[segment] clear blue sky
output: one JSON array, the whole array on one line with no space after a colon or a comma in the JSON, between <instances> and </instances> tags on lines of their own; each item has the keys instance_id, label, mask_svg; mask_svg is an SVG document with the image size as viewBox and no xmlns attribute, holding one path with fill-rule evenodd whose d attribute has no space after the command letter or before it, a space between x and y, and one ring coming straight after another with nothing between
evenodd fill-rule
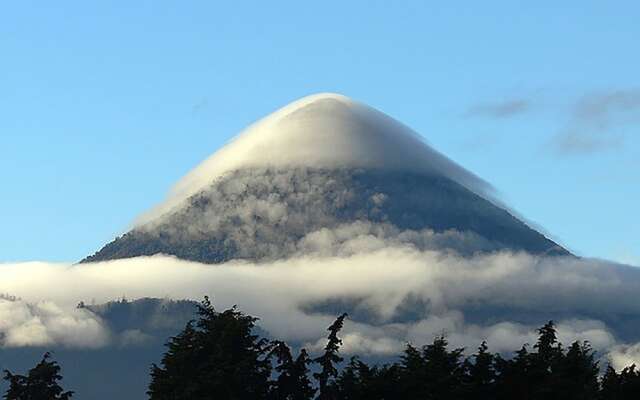
<instances>
[{"instance_id":1,"label":"clear blue sky","mask_svg":"<svg viewBox=\"0 0 640 400\"><path fill-rule=\"evenodd\" d=\"M0 261L33 260L79 260L125 230L135 216L161 200L172 183L252 121L298 97L321 91L339 92L380 109L419 131L433 146L492 183L507 203L578 254L640 263L640 3L636 1L498 2L464 2L384 1L287 1L222 2L206 1L23 1L2 4L0 17Z\"/></svg>"}]
</instances>

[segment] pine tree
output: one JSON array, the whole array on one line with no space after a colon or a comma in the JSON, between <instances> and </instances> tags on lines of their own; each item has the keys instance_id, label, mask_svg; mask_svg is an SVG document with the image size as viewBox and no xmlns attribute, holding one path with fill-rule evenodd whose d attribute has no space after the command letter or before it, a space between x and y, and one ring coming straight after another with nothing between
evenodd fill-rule
<instances>
[{"instance_id":1,"label":"pine tree","mask_svg":"<svg viewBox=\"0 0 640 400\"><path fill-rule=\"evenodd\" d=\"M476 399L480 400L487 399L495 399L496 372L494 365L495 357L488 349L487 343L483 341L479 347L477 353L473 355L474 362L465 359L465 368L467 375L465 381L465 397L469 399Z\"/></svg>"},{"instance_id":2,"label":"pine tree","mask_svg":"<svg viewBox=\"0 0 640 400\"><path fill-rule=\"evenodd\" d=\"M371 380L369 384L370 388L365 392L371 395L371 399L381 400L390 399L396 399L401 398L402 390L400 383L401 381L401 368L396 364L389 365L384 365L380 367L375 367L371 368Z\"/></svg>"},{"instance_id":3,"label":"pine tree","mask_svg":"<svg viewBox=\"0 0 640 400\"><path fill-rule=\"evenodd\" d=\"M600 400L622 400L622 394L621 381L620 377L613 367L609 365L601 379L600 386L601 386L600 395Z\"/></svg>"},{"instance_id":4,"label":"pine tree","mask_svg":"<svg viewBox=\"0 0 640 400\"><path fill-rule=\"evenodd\" d=\"M400 361L400 379L402 392L405 398L414 397L419 397L423 398L427 396L424 384L426 377L426 370L425 361L422 357L421 353L419 349L410 344L407 344Z\"/></svg>"},{"instance_id":5,"label":"pine tree","mask_svg":"<svg viewBox=\"0 0 640 400\"><path fill-rule=\"evenodd\" d=\"M310 362L308 355L305 349L301 350L299 356L294 360L291 354L290 348L283 341L274 341L268 357L275 357L277 362L276 370L279 374L276 380L270 384L269 399L276 400L309 400L313 398L315 391L308 377L309 370L308 366Z\"/></svg>"},{"instance_id":6,"label":"pine tree","mask_svg":"<svg viewBox=\"0 0 640 400\"><path fill-rule=\"evenodd\" d=\"M338 375L336 365L342 362L343 358L339 355L339 351L342 341L337 335L342 328L347 314L345 313L338 317L330 327L326 328L329 332L327 344L324 349L324 353L313 361L321 367L320 372L314 373L314 377L318 380L319 386L319 393L318 400L335 400L335 396L334 380Z\"/></svg>"},{"instance_id":7,"label":"pine tree","mask_svg":"<svg viewBox=\"0 0 640 400\"><path fill-rule=\"evenodd\" d=\"M610 365L607 369L601 381L601 388L600 398L603 400L633 400L637 399L640 392L640 371L636 370L635 364L624 368L619 374Z\"/></svg>"},{"instance_id":8,"label":"pine tree","mask_svg":"<svg viewBox=\"0 0 640 400\"><path fill-rule=\"evenodd\" d=\"M370 366L362 361L355 355L341 372L336 381L336 389L337 397L341 400L377 400L401 398L399 383L398 365Z\"/></svg>"},{"instance_id":9,"label":"pine tree","mask_svg":"<svg viewBox=\"0 0 640 400\"><path fill-rule=\"evenodd\" d=\"M555 325L554 321L550 321L542 327L538 329L538 338L537 342L534 346L535 352L530 355L531 362L529 380L533 384L532 399L549 400L554 398L555 383L555 379L559 365L562 361L564 356L562 346L558 341Z\"/></svg>"},{"instance_id":10,"label":"pine tree","mask_svg":"<svg viewBox=\"0 0 640 400\"><path fill-rule=\"evenodd\" d=\"M463 349L455 349L451 351L447 350L448 342L444 336L439 336L434 339L433 343L425 346L420 350L410 345L407 346L401 360L401 375L400 379L404 398L439 399L457 399L462 397L464 378L464 365L462 361Z\"/></svg>"},{"instance_id":11,"label":"pine tree","mask_svg":"<svg viewBox=\"0 0 640 400\"><path fill-rule=\"evenodd\" d=\"M496 384L497 399L504 400L518 399L521 400L531 399L533 384L530 378L531 372L531 356L525 344L516 353L512 359L506 360L498 355L495 363L497 375Z\"/></svg>"},{"instance_id":12,"label":"pine tree","mask_svg":"<svg viewBox=\"0 0 640 400\"><path fill-rule=\"evenodd\" d=\"M440 336L435 339L433 343L424 347L422 352L422 356L425 361L426 377L427 380L428 394L427 398L434 399L446 399L451 400L461 398L462 383L464 379L464 367L461 359L462 359L464 349L461 348L450 351L447 350L448 342L444 336Z\"/></svg>"},{"instance_id":13,"label":"pine tree","mask_svg":"<svg viewBox=\"0 0 640 400\"><path fill-rule=\"evenodd\" d=\"M536 353L533 353L533 368L538 368L538 372L546 375L550 374L555 363L562 355L562 347L560 343L558 343L555 325L554 321L550 321L537 330L539 335L537 342L534 346Z\"/></svg>"},{"instance_id":14,"label":"pine tree","mask_svg":"<svg viewBox=\"0 0 640 400\"><path fill-rule=\"evenodd\" d=\"M28 371L27 376L13 374L6 370L4 379L9 382L9 388L4 397L7 400L66 400L71 399L73 395L72 391L66 391L57 383L63 378L60 374L61 368L55 361L50 361L51 357L50 353L45 353L41 361L35 367Z\"/></svg>"},{"instance_id":15,"label":"pine tree","mask_svg":"<svg viewBox=\"0 0 640 400\"><path fill-rule=\"evenodd\" d=\"M312 400L316 392L309 377L309 366L312 362L306 350L301 348L299 355L295 360L292 367L291 376L295 386L295 390L290 400Z\"/></svg>"},{"instance_id":16,"label":"pine tree","mask_svg":"<svg viewBox=\"0 0 640 400\"><path fill-rule=\"evenodd\" d=\"M180 334L170 340L167 345L168 349L161 361L161 366L152 365L151 380L148 393L151 400L208 399L218 399L257 400L267 398L268 382L272 367L266 356L268 350L267 340L252 333L257 319L239 312L235 307L220 313L215 310L206 296L198 310L199 318L195 323L190 322Z\"/></svg>"},{"instance_id":17,"label":"pine tree","mask_svg":"<svg viewBox=\"0 0 640 400\"><path fill-rule=\"evenodd\" d=\"M351 359L349 363L341 372L339 376L336 380L336 390L337 398L344 400L356 400L363 399L363 384L360 373L360 367L358 358L354 356Z\"/></svg>"},{"instance_id":18,"label":"pine tree","mask_svg":"<svg viewBox=\"0 0 640 400\"><path fill-rule=\"evenodd\" d=\"M167 344L168 349L162 360L162 367L153 364L151 368L151 381L148 393L152 399L186 399L196 395L206 383L200 380L200 374L197 368L202 359L202 354L203 349L199 333L194 328L194 321L189 321L181 333L171 338Z\"/></svg>"},{"instance_id":19,"label":"pine tree","mask_svg":"<svg viewBox=\"0 0 640 400\"><path fill-rule=\"evenodd\" d=\"M556 364L551 376L551 381L550 388L552 392L551 398L567 400L594 400L598 398L599 385L598 381L599 369L594 353L591 347L588 343L574 342Z\"/></svg>"}]
</instances>

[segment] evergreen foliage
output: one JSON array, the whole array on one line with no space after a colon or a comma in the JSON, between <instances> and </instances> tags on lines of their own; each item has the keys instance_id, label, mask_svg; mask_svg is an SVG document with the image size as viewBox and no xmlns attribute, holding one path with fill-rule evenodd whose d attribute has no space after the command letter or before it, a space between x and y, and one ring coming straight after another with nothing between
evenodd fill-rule
<instances>
[{"instance_id":1,"label":"evergreen foliage","mask_svg":"<svg viewBox=\"0 0 640 400\"><path fill-rule=\"evenodd\" d=\"M151 371L151 381L148 393L152 400L223 399L253 400L266 399L269 391L269 378L271 374L271 363L267 356L268 350L268 341L252 333L257 318L246 315L234 308L219 313L213 307L207 297L198 308L199 319L195 322L190 322L180 334L170 339L167 352L162 359L161 366L153 365Z\"/></svg>"},{"instance_id":2,"label":"evergreen foliage","mask_svg":"<svg viewBox=\"0 0 640 400\"><path fill-rule=\"evenodd\" d=\"M343 368L340 352L342 341L338 335L345 323L346 314L341 315L328 328L327 344L319 356L311 361L304 348L295 360L288 345L281 341L268 342L251 334L255 319L233 309L217 314L206 298L200 309L200 321L188 324L183 332L170 341L163 362L163 368L152 367L151 399L225 399L312 400L365 400L406 399L459 400L519 399L530 400L623 400L635 398L640 394L640 374L633 365L618 373L610 366L600 380L598 360L588 342L573 342L566 350L558 340L555 324L550 321L538 330L538 339L531 349L525 344L512 357L506 358L490 352L484 341L473 355L465 357L463 348L449 350L445 335L438 336L429 344L419 347L407 344L397 363L379 366L368 364L355 355ZM313 361L318 367L314 375L317 391L309 378L309 366ZM231 351L229 335L237 335L238 346ZM233 378L234 373L244 374L242 379ZM236 351L245 357L231 357ZM196 391L200 387L208 387L206 391ZM204 361L212 357L219 362ZM199 338L206 332L207 340Z\"/></svg>"},{"instance_id":3,"label":"evergreen foliage","mask_svg":"<svg viewBox=\"0 0 640 400\"><path fill-rule=\"evenodd\" d=\"M61 368L56 361L51 360L51 353L45 353L41 361L25 375L14 374L5 369L5 379L9 384L9 388L3 398L7 400L67 400L71 399L73 395L72 391L65 391L58 382L63 378L60 374Z\"/></svg>"},{"instance_id":4,"label":"evergreen foliage","mask_svg":"<svg viewBox=\"0 0 640 400\"><path fill-rule=\"evenodd\" d=\"M296 358L286 343L278 340L270 341L254 333L256 318L246 315L234 308L221 312L215 310L206 297L199 307L199 318L186 324L182 332L170 339L160 365L152 365L149 399L299 400L371 400L400 399L467 400L618 400L637 399L640 394L640 373L633 364L618 373L609 365L601 376L596 355L588 342L575 342L565 349L558 340L555 325L550 321L538 330L538 338L532 348L525 344L510 358L489 352L487 343L481 343L475 353L466 358L462 348L450 350L445 336L438 336L429 344L419 347L408 343L397 362L385 365L370 365L355 355L345 366L339 350L343 342L338 335L345 323L346 314L340 315L328 329L327 343L322 353L312 360L305 349L300 349ZM4 398L8 400L69 400L74 392L65 392L60 386L60 366L47 355L25 376L4 372L10 386ZM311 374L310 366L317 363L316 373Z\"/></svg>"},{"instance_id":5,"label":"evergreen foliage","mask_svg":"<svg viewBox=\"0 0 640 400\"><path fill-rule=\"evenodd\" d=\"M336 398L336 391L334 379L338 376L337 364L341 363L343 359L339 354L339 349L342 344L342 340L337 335L342 328L347 314L342 314L327 329L329 332L327 343L323 354L314 360L321 368L319 372L313 374L318 381L319 385L319 400L332 400Z\"/></svg>"},{"instance_id":6,"label":"evergreen foliage","mask_svg":"<svg viewBox=\"0 0 640 400\"><path fill-rule=\"evenodd\" d=\"M270 357L275 357L277 364L274 370L279 373L278 377L270 384L269 397L270 400L312 400L316 391L313 387L312 383L309 378L309 365L311 361L305 349L301 350L297 358L293 359L290 348L283 341L274 341L271 350Z\"/></svg>"}]
</instances>

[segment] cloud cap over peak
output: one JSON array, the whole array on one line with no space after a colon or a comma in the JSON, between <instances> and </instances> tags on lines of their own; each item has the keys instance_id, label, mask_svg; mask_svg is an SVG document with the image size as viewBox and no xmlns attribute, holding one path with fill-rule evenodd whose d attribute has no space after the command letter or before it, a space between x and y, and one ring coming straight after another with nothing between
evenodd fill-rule
<instances>
[{"instance_id":1,"label":"cloud cap over peak","mask_svg":"<svg viewBox=\"0 0 640 400\"><path fill-rule=\"evenodd\" d=\"M327 168L356 167L411 171L442 175L454 180L475 192L489 197L492 190L489 184L430 147L417 133L396 120L373 108L342 95L330 93L322 93L305 97L289 104L251 125L226 145L191 171L174 186L165 202L139 219L139 224L149 221L175 207L187 198L213 182L217 178L230 171L252 167L289 167L294 166Z\"/></svg>"}]
</instances>

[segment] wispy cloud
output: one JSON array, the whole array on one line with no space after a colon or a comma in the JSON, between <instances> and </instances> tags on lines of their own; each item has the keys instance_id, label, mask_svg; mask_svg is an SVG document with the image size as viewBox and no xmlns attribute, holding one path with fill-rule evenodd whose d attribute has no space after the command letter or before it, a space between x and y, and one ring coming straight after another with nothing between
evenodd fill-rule
<instances>
[{"instance_id":1,"label":"wispy cloud","mask_svg":"<svg viewBox=\"0 0 640 400\"><path fill-rule=\"evenodd\" d=\"M630 123L640 120L640 89L626 89L597 93L584 96L574 105L569 121L564 129L552 139L552 145L556 152L561 155L590 154L621 147L624 143L624 134L617 130Z\"/></svg>"},{"instance_id":2,"label":"wispy cloud","mask_svg":"<svg viewBox=\"0 0 640 400\"><path fill-rule=\"evenodd\" d=\"M486 338L494 351L509 351L535 339L536 324L553 314L558 321L563 342L586 338L603 354L612 351L620 364L638 360L634 344L640 338L634 330L631 335L615 323L618 317L640 316L637 294L640 287L640 269L602 261L555 257L545 258L519 253L498 253L468 258L391 243L385 247L328 257L315 254L269 263L252 263L237 261L215 266L183 261L170 257L158 256L80 265L29 263L0 265L0 291L15 293L38 307L7 301L0 309L0 337L19 337L21 341L4 342L5 346L27 346L45 343L71 346L77 338L80 347L110 345L100 329L101 324L83 310L73 308L79 300L95 298L99 303L124 295L129 298L162 297L201 299L206 294L212 295L220 308L237 304L246 312L261 317L261 326L276 337L313 347L324 335L324 327L335 317L322 305L332 301L340 301L353 315L344 332L346 353L391 354L397 352L407 341L419 344L427 342L439 333L446 332L452 344L472 349Z\"/></svg>"},{"instance_id":3,"label":"wispy cloud","mask_svg":"<svg viewBox=\"0 0 640 400\"><path fill-rule=\"evenodd\" d=\"M466 111L465 115L469 117L485 117L499 119L512 117L529 111L531 107L531 102L526 99L513 99L500 102L486 103L477 104L471 107Z\"/></svg>"}]
</instances>

